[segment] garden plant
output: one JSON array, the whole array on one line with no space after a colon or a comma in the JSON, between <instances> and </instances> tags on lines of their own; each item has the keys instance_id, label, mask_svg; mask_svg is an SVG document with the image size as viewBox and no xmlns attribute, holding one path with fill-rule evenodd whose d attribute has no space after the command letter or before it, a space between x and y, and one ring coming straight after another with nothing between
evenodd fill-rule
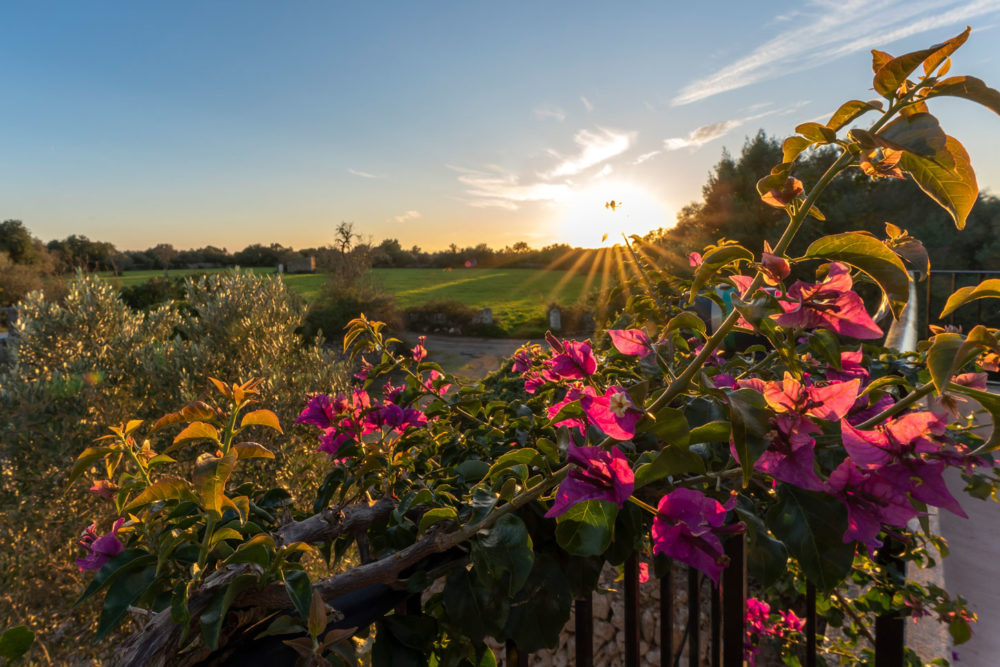
<instances>
[{"instance_id":1,"label":"garden plant","mask_svg":"<svg viewBox=\"0 0 1000 667\"><path fill-rule=\"evenodd\" d=\"M494 665L497 659L484 640L513 641L523 652L554 646L575 598L595 590L601 568L638 553L655 576L669 559L695 568L716 583L728 564L725 541L745 538L755 595L748 608L746 652L751 661L767 642L784 643L784 661L795 665L802 624L796 613L808 581L820 592L821 661L870 663L873 618L881 614L931 615L946 623L956 644L969 638L973 617L959 596L898 577L876 560L882 550L921 567L932 564L945 546L926 520L933 507L963 516L962 504L944 484L946 470L957 467L971 497L995 498L998 481L991 452L1000 447L1000 431L985 439L973 429L970 398L994 417L1000 414L1000 398L986 391L986 370L997 370L998 331L980 325L967 332L936 330L913 351L901 352L881 345L891 318L879 324L854 288L858 282L876 286L892 318L906 307L910 282L926 274L928 261L919 242L887 220L885 239L857 231L819 237L800 257L786 254L802 226L823 224L821 193L834 177L858 168L872 178L910 178L962 228L979 190L965 148L943 130L928 108L938 96L966 97L1000 114L1000 93L973 77L948 75L952 55L968 38L969 29L943 43L899 57L873 51L874 88L881 100L845 102L826 123L805 122L783 143L783 160L757 183L762 201L789 214L783 235L750 248L723 240L691 258L693 279L664 275L653 252L636 237L628 243L631 281L619 286L625 306L591 342L547 337L547 346L526 346L483 382L462 384L428 360L422 342L409 349L364 316L350 323L343 344L358 366L351 389L303 396L299 424L283 423L267 406L284 388L247 377L205 380L212 393L153 420L123 419L78 457L70 482L105 499L104 509L82 525L77 566L94 574L81 599L103 598L96 635L102 640L129 618L133 634L115 650L122 665L193 664L271 634L296 651L303 664L353 664L370 647L374 665ZM279 454L281 437L264 446L260 434L278 434L308 429L327 458L324 480L311 507L293 503L288 492L239 475L241 468ZM419 609L385 616L376 626L344 616L344 597L377 584L417 597ZM795 178L797 156L820 145L836 148L840 155L815 183ZM718 301L726 315L713 331L692 311L698 297ZM1000 292L990 281L951 296L948 310ZM757 337L747 349L730 343L737 330Z\"/></svg>"}]
</instances>

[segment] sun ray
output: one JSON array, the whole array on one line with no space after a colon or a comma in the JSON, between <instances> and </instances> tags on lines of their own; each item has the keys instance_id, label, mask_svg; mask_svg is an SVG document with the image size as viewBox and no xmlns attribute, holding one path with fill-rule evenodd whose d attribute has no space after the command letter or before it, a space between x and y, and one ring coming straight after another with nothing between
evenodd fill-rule
<instances>
[{"instance_id":1,"label":"sun ray","mask_svg":"<svg viewBox=\"0 0 1000 667\"><path fill-rule=\"evenodd\" d=\"M581 252L576 260L566 271L563 276L555 285L552 289L548 298L550 300L555 300L561 292L564 287L574 278L579 268L587 260L587 253Z\"/></svg>"}]
</instances>

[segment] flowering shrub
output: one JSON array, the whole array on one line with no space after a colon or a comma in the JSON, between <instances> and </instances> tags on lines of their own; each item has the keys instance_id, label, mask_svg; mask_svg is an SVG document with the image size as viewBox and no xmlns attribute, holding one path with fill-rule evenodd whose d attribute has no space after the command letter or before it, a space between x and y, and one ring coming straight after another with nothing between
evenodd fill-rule
<instances>
[{"instance_id":1,"label":"flowering shrub","mask_svg":"<svg viewBox=\"0 0 1000 667\"><path fill-rule=\"evenodd\" d=\"M946 409L932 410L925 399L974 399L996 417L1000 401L977 380L984 356L1000 352L996 329L937 333L915 351L901 353L876 344L884 333L853 288L859 280L878 285L888 311L897 317L907 302L915 240L905 246L859 232L820 237L800 256L787 256L791 241L810 217L822 220L818 197L834 177L853 166L876 178L908 175L962 227L978 191L966 154L929 113L927 101L942 94L969 98L1000 112L1000 93L971 77L942 78L968 30L950 41L897 58L874 52L875 88L886 101L846 102L825 125L804 122L784 144L784 160L757 184L763 201L789 214L783 236L755 250L723 241L693 259L692 281L662 276L654 254L633 238L627 303L605 337L582 342L547 336L548 349L528 346L482 384L462 384L429 360L422 341L406 355L379 323L358 317L348 327L344 349L364 362L349 393L310 395L297 420L311 429L331 464L310 511L287 507L284 520L271 510L280 493L227 482L244 459L274 455L243 435L255 428L281 429L272 412L248 409L258 384L228 385L214 380L222 405L195 401L151 425L130 420L80 457L76 473L96 467L96 488L112 497L112 533L81 539L88 567L106 559L84 596L106 591L99 632L106 633L135 605L156 613L121 649L127 664L193 663L240 634L300 634L285 643L307 661L353 662L352 634L366 632L349 595L377 584L422 595L417 613L390 615L377 628L374 664L495 665L484 637L513 641L525 652L554 645L574 599L594 590L601 567L641 551L659 575L670 558L718 580L729 564L727 542L746 539L749 569L763 593L748 605L751 658L762 635L790 642L805 628L793 611L771 614L769 604L793 606L809 582L821 592L822 628L842 628L821 647L827 656L870 660L869 629L873 615L936 613L962 642L972 619L959 597L904 581L884 556L928 565L941 542L923 521L931 506L964 514L941 477L947 467L959 468L972 495L993 496L998 484L991 453L1000 446L1000 431L984 442ZM841 154L814 184L793 176L800 152L820 144L838 147ZM713 332L688 308L699 297L715 300L729 312ZM359 564L323 577L306 574L312 556L345 565L353 544ZM727 351L722 343L738 329L760 341L740 353ZM987 286L954 295L949 308L998 293ZM366 609L379 617L400 600L387 593ZM880 115L868 129L842 130L868 112ZM799 275L815 267L816 280L787 283L794 267ZM198 458L172 458L192 446Z\"/></svg>"}]
</instances>

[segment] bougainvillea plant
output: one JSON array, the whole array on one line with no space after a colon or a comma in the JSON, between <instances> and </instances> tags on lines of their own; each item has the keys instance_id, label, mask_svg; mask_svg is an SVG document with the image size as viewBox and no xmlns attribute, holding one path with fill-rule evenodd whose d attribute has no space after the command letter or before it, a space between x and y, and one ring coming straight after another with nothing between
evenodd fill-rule
<instances>
[{"instance_id":1,"label":"bougainvillea plant","mask_svg":"<svg viewBox=\"0 0 1000 667\"><path fill-rule=\"evenodd\" d=\"M81 454L73 476L91 475L91 491L107 498L109 511L81 536L78 565L96 573L83 597L105 593L97 634L103 638L137 607L149 613L119 653L124 664L191 664L219 649L269 635L281 636L308 664L353 663L357 641L374 618L357 619L349 596L382 584L384 613L410 593L418 608L384 617L374 638L374 664L495 665L484 638L513 642L527 652L554 645L570 613L571 600L594 591L601 568L637 553L660 575L669 559L690 566L716 582L730 564L724 544L744 538L757 595L748 606L747 654L752 659L765 639L791 642L804 630L794 608L809 582L821 592L818 607L824 629L841 629L820 642L821 659L870 661L869 629L875 614L932 615L947 623L956 642L968 638L972 619L961 598L890 575L873 557L890 545L901 560L930 565L944 545L925 521L931 507L965 515L942 479L946 469L957 467L974 497L995 496L998 483L991 452L1000 447L1000 431L986 440L970 427L967 398L1000 416L1000 398L986 391L981 373L1000 355L997 330L978 325L967 334L939 331L913 351L899 352L880 344L890 323L878 323L855 288L860 282L880 289L887 312L899 318L923 247L890 223L885 240L858 232L819 237L798 257L788 254L794 237L811 220L823 221L819 198L832 179L853 168L873 178L909 177L962 228L979 191L966 151L928 111L937 96L965 97L1000 113L1000 94L972 76L947 76L952 54L968 38L969 30L941 44L897 57L873 51L874 87L881 100L847 102L825 123L805 122L783 143L783 161L757 183L762 202L788 212L785 232L753 249L726 242L691 255L692 280L667 275L641 239L629 241L627 299L606 332L587 342L547 336L547 346L528 345L482 383L464 384L430 361L423 340L411 351L363 316L350 324L343 345L361 365L353 388L305 397L297 428L315 429L318 450L329 455L330 470L311 508L288 506L289 494L238 483L237 469L245 460L275 455L247 437L255 429L282 430L273 414L253 407L257 385L213 382L220 400L195 402L151 425L130 421ZM795 174L798 154L821 145L838 151L827 172L805 184ZM713 331L692 312L698 298L716 301L726 316ZM948 311L1000 291L989 282L953 294ZM753 334L758 342L741 351L729 342L734 331Z\"/></svg>"}]
</instances>

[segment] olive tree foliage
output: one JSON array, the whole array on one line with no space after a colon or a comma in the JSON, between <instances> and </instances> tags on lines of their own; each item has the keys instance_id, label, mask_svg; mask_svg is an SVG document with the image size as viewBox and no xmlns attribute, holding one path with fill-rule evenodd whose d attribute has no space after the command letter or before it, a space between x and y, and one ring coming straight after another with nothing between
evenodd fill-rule
<instances>
[{"instance_id":1,"label":"olive tree foliage","mask_svg":"<svg viewBox=\"0 0 1000 667\"><path fill-rule=\"evenodd\" d=\"M94 615L86 606L65 617L80 585L80 574L65 560L74 537L79 533L78 516L92 510L92 499L63 496L71 460L104 431L107 415L118 421L132 415L155 416L164 404L185 404L208 392L207 376L260 377L270 393L287 386L297 389L271 407L289 424L299 408L299 393L322 387L333 389L342 384L342 366L319 341L305 346L296 331L302 324L306 307L280 280L237 271L186 281L183 307L172 303L141 314L122 303L114 286L93 276L79 275L70 282L64 300L55 301L36 291L19 303L21 336L15 340L14 363L0 370L0 468L0 545L0 627L28 621L52 656L76 655L79 646L87 646ZM249 478L279 479L307 497L319 482L313 445L292 433L283 440L275 461L245 470Z\"/></svg>"}]
</instances>

